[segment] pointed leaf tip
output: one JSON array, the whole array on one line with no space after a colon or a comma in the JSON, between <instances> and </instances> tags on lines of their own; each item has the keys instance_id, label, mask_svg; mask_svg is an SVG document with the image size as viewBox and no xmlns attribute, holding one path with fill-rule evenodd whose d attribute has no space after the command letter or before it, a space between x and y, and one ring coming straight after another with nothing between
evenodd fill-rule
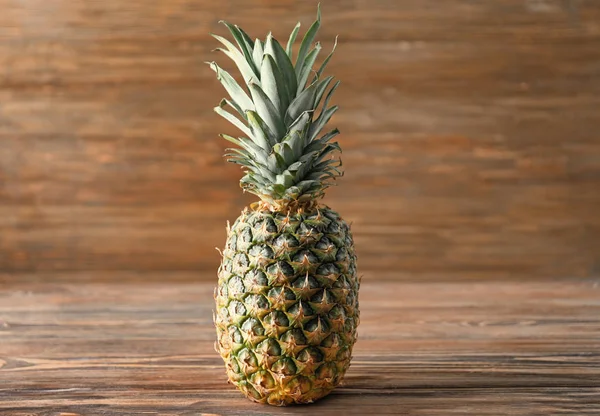
<instances>
[{"instance_id":1,"label":"pointed leaf tip","mask_svg":"<svg viewBox=\"0 0 600 416\"><path fill-rule=\"evenodd\" d=\"M292 58L293 52L293 45L296 40L301 24L299 21L294 28L288 40L288 42L286 48L286 52L291 61Z\"/></svg>"},{"instance_id":2,"label":"pointed leaf tip","mask_svg":"<svg viewBox=\"0 0 600 416\"><path fill-rule=\"evenodd\" d=\"M320 18L321 16L320 11L320 7L318 7L317 19L311 26L305 34L300 46L298 54L295 65L296 70L299 70L303 65L310 48L314 40L316 35L320 28Z\"/></svg>"}]
</instances>

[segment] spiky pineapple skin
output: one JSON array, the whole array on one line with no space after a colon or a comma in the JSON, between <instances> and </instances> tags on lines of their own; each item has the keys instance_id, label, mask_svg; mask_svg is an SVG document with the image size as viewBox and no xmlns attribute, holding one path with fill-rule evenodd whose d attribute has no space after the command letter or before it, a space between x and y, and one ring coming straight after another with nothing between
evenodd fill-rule
<instances>
[{"instance_id":1,"label":"spiky pineapple skin","mask_svg":"<svg viewBox=\"0 0 600 416\"><path fill-rule=\"evenodd\" d=\"M352 349L357 337L359 318L358 290L359 282L356 272L356 258L353 241L349 226L336 212L325 206L310 211L289 214L266 211L245 210L230 228L219 271L219 280L215 295L216 304L215 323L217 331L216 348L224 360L229 380L253 401L279 406L313 402L331 392L341 381L350 364Z\"/></svg>"}]
</instances>

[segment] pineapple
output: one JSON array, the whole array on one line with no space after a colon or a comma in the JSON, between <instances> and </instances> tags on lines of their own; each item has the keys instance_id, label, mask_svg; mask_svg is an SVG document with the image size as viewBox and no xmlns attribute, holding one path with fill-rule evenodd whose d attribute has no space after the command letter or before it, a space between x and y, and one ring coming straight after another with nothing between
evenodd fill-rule
<instances>
[{"instance_id":1,"label":"pineapple","mask_svg":"<svg viewBox=\"0 0 600 416\"><path fill-rule=\"evenodd\" d=\"M356 272L356 257L350 228L337 212L319 202L326 188L339 176L341 161L332 157L333 151L340 150L339 143L331 141L339 132L336 128L326 133L322 131L338 107L329 107L330 98L340 83L322 75L336 47L317 69L312 69L321 48L319 43L312 45L321 23L320 10L316 20L304 36L294 63L292 49L300 27L296 25L284 49L272 35L254 41L239 27L223 22L232 34L237 46L225 38L213 35L225 47L219 49L236 63L244 82L244 87L214 62L209 63L230 97L222 101L215 111L242 131L244 137L220 136L237 146L228 150L228 160L241 166L245 173L241 181L242 190L255 194L261 200L246 208L228 230L227 240L218 272L218 286L215 291L216 311L214 318L217 334L216 348L224 360L229 380L253 401L281 406L297 403L310 403L330 393L341 381L349 366L359 320L358 297L359 282Z\"/></svg>"}]
</instances>

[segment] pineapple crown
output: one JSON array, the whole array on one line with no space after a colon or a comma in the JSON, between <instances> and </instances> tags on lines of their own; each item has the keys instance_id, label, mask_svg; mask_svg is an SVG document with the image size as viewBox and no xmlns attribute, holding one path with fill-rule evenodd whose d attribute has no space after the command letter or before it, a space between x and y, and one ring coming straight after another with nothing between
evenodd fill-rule
<instances>
[{"instance_id":1,"label":"pineapple crown","mask_svg":"<svg viewBox=\"0 0 600 416\"><path fill-rule=\"evenodd\" d=\"M330 141L340 133L336 128L323 134L323 129L339 107L335 106L328 107L331 97L338 86L339 80L329 88L333 80L333 76L321 77L337 46L337 37L332 51L325 59L317 70L312 69L322 46L319 42L313 43L321 24L321 13L318 7L317 18L305 34L294 63L292 49L300 28L300 22L294 27L285 49L270 33L263 42L259 38L254 41L239 27L222 21L231 33L237 45L218 35L211 35L226 47L217 49L234 61L244 81L244 88L227 72L213 62L208 63L232 100L223 99L215 111L243 132L244 137L237 138L224 134L220 136L238 146L227 150L228 161L241 165L245 172L240 184L243 189L258 196L270 210L280 210L292 207L306 207L322 196L332 180L342 175L340 170L341 160L333 157L332 152L341 149L338 143Z\"/></svg>"}]
</instances>

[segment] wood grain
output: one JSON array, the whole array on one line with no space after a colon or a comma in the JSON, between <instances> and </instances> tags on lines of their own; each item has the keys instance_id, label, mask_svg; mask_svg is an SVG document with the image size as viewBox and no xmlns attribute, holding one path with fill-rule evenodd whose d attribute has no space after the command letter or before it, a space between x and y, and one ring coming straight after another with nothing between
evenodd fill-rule
<instances>
[{"instance_id":1,"label":"wood grain","mask_svg":"<svg viewBox=\"0 0 600 416\"><path fill-rule=\"evenodd\" d=\"M398 2L386 0L323 1L324 26L321 38L327 49L339 33L340 49L328 68L343 82L337 100L343 107L333 121L343 132L341 138L346 175L325 200L353 224L364 279L424 279L581 277L598 275L600 265L600 112L600 3L593 0L502 0L493 2L414 0ZM241 172L221 159L225 145L215 135L233 131L211 111L224 93L203 61L215 59L210 32L224 33L217 21L223 17L262 37L269 29L282 40L298 18L306 25L315 17L312 2L175 0L170 2L55 0L0 1L0 271L15 273L45 272L57 276L85 270L215 271L219 259L214 247L223 245L225 221L234 219L252 198L241 194L237 182Z\"/></svg>"},{"instance_id":2,"label":"wood grain","mask_svg":"<svg viewBox=\"0 0 600 416\"><path fill-rule=\"evenodd\" d=\"M279 409L253 404L227 384L221 359L213 350L215 335L211 317L213 285L206 283L167 283L180 278L164 272L162 282L137 283L138 275L130 273L111 278L90 271L73 283L59 283L7 280L0 291L0 413L10 415L221 414L225 415L274 414L382 414L437 415L460 414L495 415L569 414L594 415L600 411L600 279L564 279L542 282L538 281L438 282L364 282L360 292L361 324L353 362L342 387L314 406Z\"/></svg>"}]
</instances>

